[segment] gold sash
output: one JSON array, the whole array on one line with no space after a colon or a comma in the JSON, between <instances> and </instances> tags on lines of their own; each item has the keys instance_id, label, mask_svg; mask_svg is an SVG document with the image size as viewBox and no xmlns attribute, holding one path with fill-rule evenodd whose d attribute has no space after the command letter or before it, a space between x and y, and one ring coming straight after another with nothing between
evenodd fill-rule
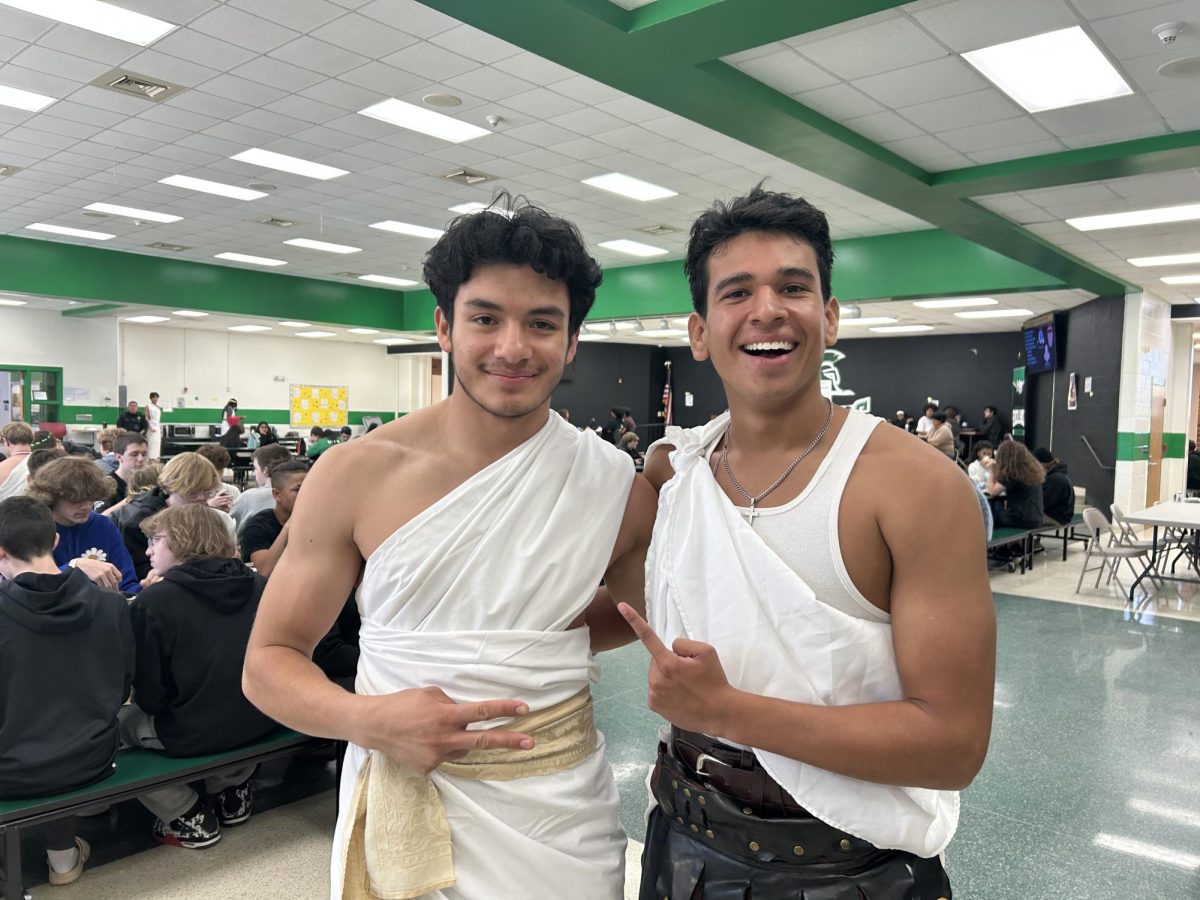
<instances>
[{"instance_id":1,"label":"gold sash","mask_svg":"<svg viewBox=\"0 0 1200 900\"><path fill-rule=\"evenodd\" d=\"M455 885L450 826L438 791L431 780L372 749L359 770L350 803L342 888L342 900L405 900ZM585 688L564 702L516 719L503 730L530 734L536 745L530 750L513 749L473 750L458 761L444 763L437 769L446 774L470 780L504 781L552 774L570 769L592 753L598 744L589 689Z\"/></svg>"}]
</instances>

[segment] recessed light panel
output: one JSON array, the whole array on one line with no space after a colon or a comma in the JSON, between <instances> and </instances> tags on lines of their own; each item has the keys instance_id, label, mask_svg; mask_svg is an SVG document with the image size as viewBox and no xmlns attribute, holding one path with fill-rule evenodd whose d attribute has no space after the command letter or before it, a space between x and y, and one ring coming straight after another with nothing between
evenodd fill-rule
<instances>
[{"instance_id":1,"label":"recessed light panel","mask_svg":"<svg viewBox=\"0 0 1200 900\"><path fill-rule=\"evenodd\" d=\"M281 326L293 328L310 328L312 323L289 320L287 321L281 321L277 323Z\"/></svg>"},{"instance_id":2,"label":"recessed light panel","mask_svg":"<svg viewBox=\"0 0 1200 900\"><path fill-rule=\"evenodd\" d=\"M257 191L217 182L180 175L175 175L160 179L159 183L177 187L245 201L251 201L268 196L266 192Z\"/></svg>"},{"instance_id":3,"label":"recessed light panel","mask_svg":"<svg viewBox=\"0 0 1200 900\"><path fill-rule=\"evenodd\" d=\"M605 341L609 339L609 336L605 334L593 333L581 333L578 339L581 341L592 342L601 341Z\"/></svg>"},{"instance_id":4,"label":"recessed light panel","mask_svg":"<svg viewBox=\"0 0 1200 900\"><path fill-rule=\"evenodd\" d=\"M142 14L131 11L101 0L0 0L0 4L66 24L142 46L147 46L176 28L174 24Z\"/></svg>"},{"instance_id":5,"label":"recessed light panel","mask_svg":"<svg viewBox=\"0 0 1200 900\"><path fill-rule=\"evenodd\" d=\"M1181 254L1127 259L1127 262L1138 267L1147 267L1181 265L1200 264L1200 253Z\"/></svg>"},{"instance_id":6,"label":"recessed light panel","mask_svg":"<svg viewBox=\"0 0 1200 900\"><path fill-rule=\"evenodd\" d=\"M364 328L347 328L347 333L359 335L367 335L380 333L378 329Z\"/></svg>"},{"instance_id":7,"label":"recessed light panel","mask_svg":"<svg viewBox=\"0 0 1200 900\"><path fill-rule=\"evenodd\" d=\"M913 301L913 305L921 308L934 309L942 309L997 305L998 301L992 298L980 297L966 297L962 298L952 298L928 300Z\"/></svg>"},{"instance_id":8,"label":"recessed light panel","mask_svg":"<svg viewBox=\"0 0 1200 900\"><path fill-rule=\"evenodd\" d=\"M386 220L369 225L373 228L411 236L436 240L445 233L439 229L391 220Z\"/></svg>"},{"instance_id":9,"label":"recessed light panel","mask_svg":"<svg viewBox=\"0 0 1200 900\"><path fill-rule=\"evenodd\" d=\"M301 238L286 240L284 243L290 245L308 249L340 254L348 254L361 252L361 248L314 240Z\"/></svg>"},{"instance_id":10,"label":"recessed light panel","mask_svg":"<svg viewBox=\"0 0 1200 900\"><path fill-rule=\"evenodd\" d=\"M6 298L0 298L0 306L17 307L27 305L27 301L23 300Z\"/></svg>"},{"instance_id":11,"label":"recessed light panel","mask_svg":"<svg viewBox=\"0 0 1200 900\"><path fill-rule=\"evenodd\" d=\"M0 106L8 107L31 112L38 112L55 102L55 98L11 87L0 85Z\"/></svg>"},{"instance_id":12,"label":"recessed light panel","mask_svg":"<svg viewBox=\"0 0 1200 900\"><path fill-rule=\"evenodd\" d=\"M478 202L470 202L454 206L449 208L449 211L464 214L469 214L481 211L487 209L488 205Z\"/></svg>"},{"instance_id":13,"label":"recessed light panel","mask_svg":"<svg viewBox=\"0 0 1200 900\"><path fill-rule=\"evenodd\" d=\"M416 286L419 282L407 279L389 276L370 274L358 276L359 280L375 283L383 284L400 287L405 287Z\"/></svg>"},{"instance_id":14,"label":"recessed light panel","mask_svg":"<svg viewBox=\"0 0 1200 900\"><path fill-rule=\"evenodd\" d=\"M639 331L635 334L640 337L653 339L687 337L687 331L670 328L660 328L658 329L650 329Z\"/></svg>"},{"instance_id":15,"label":"recessed light panel","mask_svg":"<svg viewBox=\"0 0 1200 900\"><path fill-rule=\"evenodd\" d=\"M245 325L230 326L228 330L245 333L261 332L264 331L271 330L270 326L247 324Z\"/></svg>"},{"instance_id":16,"label":"recessed light panel","mask_svg":"<svg viewBox=\"0 0 1200 900\"><path fill-rule=\"evenodd\" d=\"M484 136L491 133L488 129L419 106L395 99L389 99L360 110L359 114L450 142L459 143Z\"/></svg>"},{"instance_id":17,"label":"recessed light panel","mask_svg":"<svg viewBox=\"0 0 1200 900\"><path fill-rule=\"evenodd\" d=\"M582 180L584 184L640 201L651 201L676 196L677 192L628 176L618 173L610 173Z\"/></svg>"},{"instance_id":18,"label":"recessed light panel","mask_svg":"<svg viewBox=\"0 0 1200 900\"><path fill-rule=\"evenodd\" d=\"M1171 285L1185 285L1200 284L1200 274L1190 274L1186 275L1162 277L1161 281L1166 284Z\"/></svg>"},{"instance_id":19,"label":"recessed light panel","mask_svg":"<svg viewBox=\"0 0 1200 900\"><path fill-rule=\"evenodd\" d=\"M190 318L197 318L208 317L209 313L201 311L185 310L178 310L171 313L175 316Z\"/></svg>"},{"instance_id":20,"label":"recessed light panel","mask_svg":"<svg viewBox=\"0 0 1200 900\"><path fill-rule=\"evenodd\" d=\"M600 247L636 257L651 257L665 255L670 251L665 249L626 239L604 241L599 243Z\"/></svg>"},{"instance_id":21,"label":"recessed light panel","mask_svg":"<svg viewBox=\"0 0 1200 900\"><path fill-rule=\"evenodd\" d=\"M146 324L156 323L168 321L169 317L153 315L139 315L137 316L124 317L124 321L133 323Z\"/></svg>"},{"instance_id":22,"label":"recessed light panel","mask_svg":"<svg viewBox=\"0 0 1200 900\"><path fill-rule=\"evenodd\" d=\"M984 48L963 54L963 58L1025 109L1034 113L1130 95L1133 91L1088 35L1078 25L1068 28Z\"/></svg>"},{"instance_id":23,"label":"recessed light panel","mask_svg":"<svg viewBox=\"0 0 1200 900\"><path fill-rule=\"evenodd\" d=\"M873 327L869 329L871 332L885 334L895 334L925 332L934 330L933 326L925 325L893 325L887 326Z\"/></svg>"},{"instance_id":24,"label":"recessed light panel","mask_svg":"<svg viewBox=\"0 0 1200 900\"><path fill-rule=\"evenodd\" d=\"M215 255L215 258L245 263L272 267L286 265L287 261L270 258L266 258L233 252L224 252Z\"/></svg>"},{"instance_id":25,"label":"recessed light panel","mask_svg":"<svg viewBox=\"0 0 1200 900\"><path fill-rule=\"evenodd\" d=\"M862 317L855 319L843 319L839 320L839 327L843 327L851 325L864 325L868 326L873 325L881 325L895 323L897 319L890 317Z\"/></svg>"},{"instance_id":26,"label":"recessed light panel","mask_svg":"<svg viewBox=\"0 0 1200 900\"><path fill-rule=\"evenodd\" d=\"M399 345L403 345L415 343L415 341L407 338L392 337L390 338L386 338L374 339L374 343L388 346Z\"/></svg>"},{"instance_id":27,"label":"recessed light panel","mask_svg":"<svg viewBox=\"0 0 1200 900\"><path fill-rule=\"evenodd\" d=\"M114 238L113 234L40 223L36 223L25 226L27 230L37 231L95 240L108 240Z\"/></svg>"},{"instance_id":28,"label":"recessed light panel","mask_svg":"<svg viewBox=\"0 0 1200 900\"><path fill-rule=\"evenodd\" d=\"M181 221L183 217L106 203L91 203L83 209L140 220L163 223L172 223Z\"/></svg>"},{"instance_id":29,"label":"recessed light panel","mask_svg":"<svg viewBox=\"0 0 1200 900\"><path fill-rule=\"evenodd\" d=\"M1196 220L1200 219L1200 203L1167 207L1065 219L1066 223L1081 231L1105 230L1115 228L1145 226Z\"/></svg>"},{"instance_id":30,"label":"recessed light panel","mask_svg":"<svg viewBox=\"0 0 1200 900\"><path fill-rule=\"evenodd\" d=\"M347 170L325 165L278 153L257 148L253 148L230 157L234 160L320 180L328 180L349 174Z\"/></svg>"},{"instance_id":31,"label":"recessed light panel","mask_svg":"<svg viewBox=\"0 0 1200 900\"><path fill-rule=\"evenodd\" d=\"M954 315L959 318L970 319L1013 318L1027 318L1033 315L1032 311L1025 309L997 309L995 310L979 310L955 313Z\"/></svg>"},{"instance_id":32,"label":"recessed light panel","mask_svg":"<svg viewBox=\"0 0 1200 900\"><path fill-rule=\"evenodd\" d=\"M296 332L294 336L305 338L319 338L335 336L335 332L319 330L312 331Z\"/></svg>"}]
</instances>

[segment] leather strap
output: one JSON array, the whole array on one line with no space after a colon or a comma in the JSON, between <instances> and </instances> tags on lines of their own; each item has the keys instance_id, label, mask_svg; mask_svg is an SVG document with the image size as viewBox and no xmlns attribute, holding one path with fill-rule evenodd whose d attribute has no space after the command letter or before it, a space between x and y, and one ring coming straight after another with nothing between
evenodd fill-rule
<instances>
[{"instance_id":1,"label":"leather strap","mask_svg":"<svg viewBox=\"0 0 1200 900\"><path fill-rule=\"evenodd\" d=\"M751 751L729 746L700 733L682 730L672 727L670 749L673 757L681 762L694 779L746 806L752 807L758 814L771 816L810 815L764 769Z\"/></svg>"}]
</instances>

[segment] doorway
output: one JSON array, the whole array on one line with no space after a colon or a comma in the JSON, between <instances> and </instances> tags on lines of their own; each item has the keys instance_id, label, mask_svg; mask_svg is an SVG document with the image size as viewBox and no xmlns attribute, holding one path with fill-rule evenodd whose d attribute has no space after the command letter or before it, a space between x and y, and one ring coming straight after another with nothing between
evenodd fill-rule
<instances>
[{"instance_id":1,"label":"doorway","mask_svg":"<svg viewBox=\"0 0 1200 900\"><path fill-rule=\"evenodd\" d=\"M1152 506L1159 501L1161 493L1161 479L1163 451L1163 429L1166 401L1166 387L1155 383L1152 387L1146 499L1146 507Z\"/></svg>"}]
</instances>

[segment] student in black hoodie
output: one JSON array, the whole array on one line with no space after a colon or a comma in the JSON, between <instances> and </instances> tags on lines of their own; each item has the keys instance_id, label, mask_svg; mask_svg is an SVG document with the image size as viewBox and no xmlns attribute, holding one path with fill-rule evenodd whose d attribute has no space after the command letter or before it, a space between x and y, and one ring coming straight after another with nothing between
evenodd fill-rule
<instances>
[{"instance_id":1,"label":"student in black hoodie","mask_svg":"<svg viewBox=\"0 0 1200 900\"><path fill-rule=\"evenodd\" d=\"M54 521L45 505L32 497L17 497L0 502L0 653L0 798L9 799L41 796L79 788L111 775L118 745L117 713L128 694L133 677L134 645L126 603L120 594L100 588L78 569L60 571L52 556L57 539ZM75 821L72 816L46 825L50 885L64 885L79 879L90 852L87 842L74 836Z\"/></svg>"},{"instance_id":2,"label":"student in black hoodie","mask_svg":"<svg viewBox=\"0 0 1200 900\"><path fill-rule=\"evenodd\" d=\"M247 643L265 581L240 561L222 513L201 503L170 507L141 522L152 570L146 587L130 607L138 661L132 705L120 711L121 736L124 744L164 750L171 756L189 756L229 751L268 734L276 725L246 700L241 689L241 675ZM220 839L220 826L239 824L251 816L253 800L249 782L255 766L238 766L205 780L205 790L215 796L213 805L186 785L170 786L141 795L141 802L157 816L152 835L160 842L190 849L208 846Z\"/></svg>"},{"instance_id":3,"label":"student in black hoodie","mask_svg":"<svg viewBox=\"0 0 1200 900\"><path fill-rule=\"evenodd\" d=\"M1065 525L1070 523L1074 515L1075 498L1073 486L1069 476L1067 464L1055 457L1047 448L1040 447L1034 450L1033 455L1042 466L1045 472L1045 480L1042 485L1044 521L1048 525Z\"/></svg>"}]
</instances>

